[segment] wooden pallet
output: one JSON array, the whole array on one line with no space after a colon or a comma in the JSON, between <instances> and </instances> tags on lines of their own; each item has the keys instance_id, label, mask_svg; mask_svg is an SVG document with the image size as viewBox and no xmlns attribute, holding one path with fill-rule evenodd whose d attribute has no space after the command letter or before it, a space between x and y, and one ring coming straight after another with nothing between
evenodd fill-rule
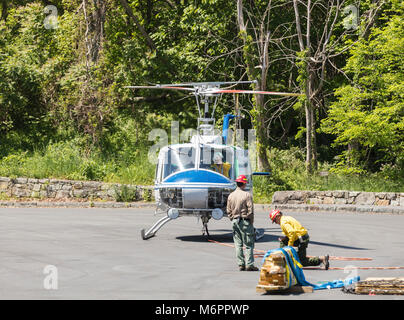
<instances>
[{"instance_id":1,"label":"wooden pallet","mask_svg":"<svg viewBox=\"0 0 404 320\"><path fill-rule=\"evenodd\" d=\"M279 254L272 254L266 258L262 267L260 271L260 276L258 284L259 286L263 286L263 288L269 288L266 290L277 290L286 289L290 286L287 284L286 273L286 262L285 258L282 254L278 253Z\"/></svg>"},{"instance_id":2,"label":"wooden pallet","mask_svg":"<svg viewBox=\"0 0 404 320\"><path fill-rule=\"evenodd\" d=\"M285 256L281 252L276 252L267 257L266 258L260 271L260 276L258 284L256 288L257 292L261 292L261 293L278 291L287 290L294 287L298 283L293 275L291 275L291 282L290 284L287 278L287 269L286 271L287 264ZM299 290L302 291L302 289Z\"/></svg>"},{"instance_id":3,"label":"wooden pallet","mask_svg":"<svg viewBox=\"0 0 404 320\"><path fill-rule=\"evenodd\" d=\"M296 285L286 288L286 289L282 286L273 286L257 285L256 288L256 292L259 293L275 293L279 292L290 293L312 293L314 289L310 286L302 286Z\"/></svg>"},{"instance_id":4,"label":"wooden pallet","mask_svg":"<svg viewBox=\"0 0 404 320\"><path fill-rule=\"evenodd\" d=\"M357 282L355 288L355 293L360 294L373 294L378 295L382 294L391 295L404 295L404 278L402 277L400 278L368 278L364 280Z\"/></svg>"}]
</instances>

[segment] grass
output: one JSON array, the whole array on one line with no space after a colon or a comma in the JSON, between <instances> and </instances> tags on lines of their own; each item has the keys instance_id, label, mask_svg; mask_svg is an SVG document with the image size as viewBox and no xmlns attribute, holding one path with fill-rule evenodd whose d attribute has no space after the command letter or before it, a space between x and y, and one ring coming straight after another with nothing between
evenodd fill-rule
<instances>
[{"instance_id":1,"label":"grass","mask_svg":"<svg viewBox=\"0 0 404 320\"><path fill-rule=\"evenodd\" d=\"M301 172L294 176L293 187L290 187L289 180L278 180L277 176L273 177L253 177L254 195L254 201L258 203L270 203L274 192L284 190L310 190L314 191L341 190L355 191L372 192L404 192L404 181L392 181L379 174L370 174L365 176L361 175L339 175L330 173L327 177L323 177L315 173L314 175L308 176L305 172Z\"/></svg>"},{"instance_id":2,"label":"grass","mask_svg":"<svg viewBox=\"0 0 404 320\"><path fill-rule=\"evenodd\" d=\"M43 150L38 150L31 153L25 152L9 155L0 159L0 176L14 177L43 178L49 178L75 180L91 180L117 183L151 185L154 180L154 165L149 162L146 155L141 155L128 165L128 159L116 159L112 156L106 157L100 154L94 153L86 154L78 141L72 141L50 144Z\"/></svg>"}]
</instances>

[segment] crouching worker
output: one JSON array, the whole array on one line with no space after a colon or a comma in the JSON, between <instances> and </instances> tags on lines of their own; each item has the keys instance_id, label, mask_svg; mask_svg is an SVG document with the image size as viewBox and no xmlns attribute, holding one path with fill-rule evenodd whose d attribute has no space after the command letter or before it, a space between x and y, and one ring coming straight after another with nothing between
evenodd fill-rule
<instances>
[{"instance_id":1,"label":"crouching worker","mask_svg":"<svg viewBox=\"0 0 404 320\"><path fill-rule=\"evenodd\" d=\"M269 216L273 223L279 224L285 237L279 238L280 242L280 249L286 245L296 247L298 248L298 254L300 261L303 266L317 266L323 263L326 270L328 270L329 266L329 257L328 255L320 257L307 257L306 252L309 242L309 236L307 230L294 218L290 216L285 216L278 210L272 210L269 215Z\"/></svg>"},{"instance_id":2,"label":"crouching worker","mask_svg":"<svg viewBox=\"0 0 404 320\"><path fill-rule=\"evenodd\" d=\"M254 219L254 211L252 195L249 192L245 191L247 180L246 176L241 175L235 180L237 184L237 189L230 194L227 201L227 214L232 222L233 238L236 250L236 256L240 271L256 271L260 270L254 265L254 255L253 255L255 239L255 230L253 225ZM244 244L246 248L246 256L245 258L243 248Z\"/></svg>"}]
</instances>

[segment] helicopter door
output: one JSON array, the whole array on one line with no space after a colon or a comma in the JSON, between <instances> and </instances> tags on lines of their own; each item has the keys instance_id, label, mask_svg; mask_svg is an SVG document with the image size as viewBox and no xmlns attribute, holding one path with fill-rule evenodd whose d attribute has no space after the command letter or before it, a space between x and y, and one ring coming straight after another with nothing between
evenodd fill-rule
<instances>
[{"instance_id":1,"label":"helicopter door","mask_svg":"<svg viewBox=\"0 0 404 320\"><path fill-rule=\"evenodd\" d=\"M161 183L162 179L164 157L159 157L158 159L158 163L156 167L155 179L155 183L157 184Z\"/></svg>"},{"instance_id":2,"label":"helicopter door","mask_svg":"<svg viewBox=\"0 0 404 320\"><path fill-rule=\"evenodd\" d=\"M169 150L169 148L168 147L164 147L160 149L160 150L157 161L156 172L155 178L156 184L160 184L163 180L165 176L165 170L168 163L169 155L168 156Z\"/></svg>"},{"instance_id":3,"label":"helicopter door","mask_svg":"<svg viewBox=\"0 0 404 320\"><path fill-rule=\"evenodd\" d=\"M234 169L235 167L235 176L244 175L246 176L248 181L247 186L247 190L252 188L251 169L249 158L248 150L237 148L235 154Z\"/></svg>"}]
</instances>

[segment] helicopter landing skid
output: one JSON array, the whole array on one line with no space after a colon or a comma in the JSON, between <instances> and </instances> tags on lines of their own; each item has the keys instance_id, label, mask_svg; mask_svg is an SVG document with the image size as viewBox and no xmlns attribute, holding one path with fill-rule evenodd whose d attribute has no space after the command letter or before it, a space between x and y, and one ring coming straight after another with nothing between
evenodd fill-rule
<instances>
[{"instance_id":1,"label":"helicopter landing skid","mask_svg":"<svg viewBox=\"0 0 404 320\"><path fill-rule=\"evenodd\" d=\"M208 229L208 224L210 217L206 215L203 215L201 218L203 226L202 229L202 235L204 236L206 235L208 239L210 237Z\"/></svg>"},{"instance_id":2,"label":"helicopter landing skid","mask_svg":"<svg viewBox=\"0 0 404 320\"><path fill-rule=\"evenodd\" d=\"M208 226L206 222L205 224L204 222L202 230L202 235L206 235L209 239L210 234L209 236Z\"/></svg>"},{"instance_id":3,"label":"helicopter landing skid","mask_svg":"<svg viewBox=\"0 0 404 320\"><path fill-rule=\"evenodd\" d=\"M144 228L143 230L142 228L141 233L142 239L145 240L149 239L155 236L155 235L160 228L169 221L172 220L170 217L166 216L156 222L146 233Z\"/></svg>"}]
</instances>

